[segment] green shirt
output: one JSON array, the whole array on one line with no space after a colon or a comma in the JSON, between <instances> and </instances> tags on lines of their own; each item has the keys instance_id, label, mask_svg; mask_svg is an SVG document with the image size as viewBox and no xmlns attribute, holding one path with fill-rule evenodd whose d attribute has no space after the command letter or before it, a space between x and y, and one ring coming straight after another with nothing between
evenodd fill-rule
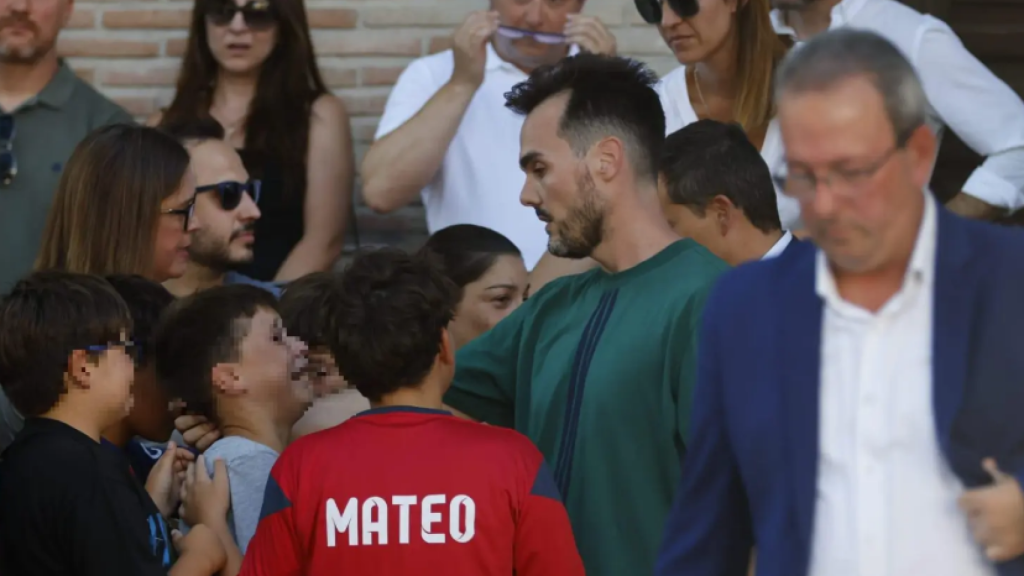
<instances>
[{"instance_id":1,"label":"green shirt","mask_svg":"<svg viewBox=\"0 0 1024 576\"><path fill-rule=\"evenodd\" d=\"M92 130L107 124L133 121L132 117L123 109L103 96L75 74L66 63L62 62L57 72L39 94L11 112L15 122L15 135L12 143L18 171L9 184L0 179L0 290L0 294L5 293L21 278L31 271L40 247L46 220L63 167L77 144Z\"/></svg>"},{"instance_id":2,"label":"green shirt","mask_svg":"<svg viewBox=\"0 0 1024 576\"><path fill-rule=\"evenodd\" d=\"M448 405L480 421L513 428L533 439L551 466L568 511L588 576L628 576L652 574L663 527L679 479L696 369L696 335L705 299L716 277L729 266L691 240L680 240L639 265L612 276L601 269L552 281L493 329L466 345L457 355L455 381L444 399Z\"/></svg>"}]
</instances>

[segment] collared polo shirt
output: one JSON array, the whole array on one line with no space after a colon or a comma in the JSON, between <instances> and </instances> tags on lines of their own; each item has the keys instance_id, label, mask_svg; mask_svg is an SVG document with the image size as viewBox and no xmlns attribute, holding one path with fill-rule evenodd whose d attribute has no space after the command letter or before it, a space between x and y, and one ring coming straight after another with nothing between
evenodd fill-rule
<instances>
[{"instance_id":1,"label":"collared polo shirt","mask_svg":"<svg viewBox=\"0 0 1024 576\"><path fill-rule=\"evenodd\" d=\"M473 224L494 230L506 236L521 250L527 268L532 269L546 250L548 237L534 210L523 206L519 199L526 179L519 166L520 134L524 118L505 108L505 95L514 85L527 79L527 74L499 56L488 43L484 80L467 109L438 172L421 193L426 212L427 227L430 233L455 224ZM408 121L450 80L454 67L453 52L449 50L413 61L402 74L391 92L374 139L382 138ZM573 46L570 55L578 50Z\"/></svg>"},{"instance_id":2,"label":"collared polo shirt","mask_svg":"<svg viewBox=\"0 0 1024 576\"><path fill-rule=\"evenodd\" d=\"M2 111L13 114L16 132L12 145L18 168L17 174L10 183L0 182L0 294L9 291L17 281L31 271L39 249L49 209L64 166L75 147L89 132L103 125L121 122L133 122L132 117L123 109L106 98L79 77L62 61L55 75L39 94L12 111Z\"/></svg>"}]
</instances>

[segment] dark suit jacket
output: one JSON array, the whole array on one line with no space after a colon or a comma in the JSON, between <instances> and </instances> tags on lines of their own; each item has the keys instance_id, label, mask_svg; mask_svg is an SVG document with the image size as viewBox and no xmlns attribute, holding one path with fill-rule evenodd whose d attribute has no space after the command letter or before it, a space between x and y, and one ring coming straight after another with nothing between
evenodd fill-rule
<instances>
[{"instance_id":1,"label":"dark suit jacket","mask_svg":"<svg viewBox=\"0 0 1024 576\"><path fill-rule=\"evenodd\" d=\"M693 412L691 442L684 462L682 480L668 522L656 573L662 576L744 576L752 547L756 546L758 576L805 576L808 570L815 504L818 445L820 346L823 304L815 290L815 248L805 241L776 259L747 263L725 274L706 304ZM933 415L941 450L950 467L968 488L990 482L980 462L990 456L1024 485L1024 232L966 220L939 208L933 324ZM1000 576L1024 575L1024 557L999 566Z\"/></svg>"}]
</instances>

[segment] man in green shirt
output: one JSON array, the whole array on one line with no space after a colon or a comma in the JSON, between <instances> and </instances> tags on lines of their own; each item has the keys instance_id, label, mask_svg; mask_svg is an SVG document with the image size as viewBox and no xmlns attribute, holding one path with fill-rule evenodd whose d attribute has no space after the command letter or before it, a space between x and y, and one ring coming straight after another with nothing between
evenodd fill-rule
<instances>
[{"instance_id":1,"label":"man in green shirt","mask_svg":"<svg viewBox=\"0 0 1024 576\"><path fill-rule=\"evenodd\" d=\"M7 293L15 282L30 271L36 258L50 205L64 165L76 145L93 129L110 123L132 122L131 116L79 78L56 54L56 41L59 33L70 17L73 6L72 0L51 0L43 2L0 2L0 293Z\"/></svg>"},{"instance_id":2,"label":"man in green shirt","mask_svg":"<svg viewBox=\"0 0 1024 576\"><path fill-rule=\"evenodd\" d=\"M602 268L550 282L492 330L463 347L457 356L455 380L445 404L475 420L514 428L530 437L545 455L567 507L588 576L638 576L652 573L663 526L681 470L695 369L697 327L706 296L716 277L729 266L691 240L680 240L668 226L658 204L656 163L665 132L665 118L652 86L657 79L644 65L626 59L585 54L565 59L553 68L539 70L507 95L509 109L526 116L521 135L521 164L528 177L520 198L546 222L551 254L569 258L592 257Z\"/></svg>"}]
</instances>

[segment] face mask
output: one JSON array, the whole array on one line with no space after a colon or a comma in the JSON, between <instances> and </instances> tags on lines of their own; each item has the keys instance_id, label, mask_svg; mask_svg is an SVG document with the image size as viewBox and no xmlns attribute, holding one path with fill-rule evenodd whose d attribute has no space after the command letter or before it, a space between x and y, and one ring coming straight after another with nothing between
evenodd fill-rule
<instances>
[{"instance_id":1,"label":"face mask","mask_svg":"<svg viewBox=\"0 0 1024 576\"><path fill-rule=\"evenodd\" d=\"M699 12L699 0L634 0L635 6L646 23L657 24L661 23L663 12L663 3L667 3L670 9L682 18L691 18Z\"/></svg>"}]
</instances>

